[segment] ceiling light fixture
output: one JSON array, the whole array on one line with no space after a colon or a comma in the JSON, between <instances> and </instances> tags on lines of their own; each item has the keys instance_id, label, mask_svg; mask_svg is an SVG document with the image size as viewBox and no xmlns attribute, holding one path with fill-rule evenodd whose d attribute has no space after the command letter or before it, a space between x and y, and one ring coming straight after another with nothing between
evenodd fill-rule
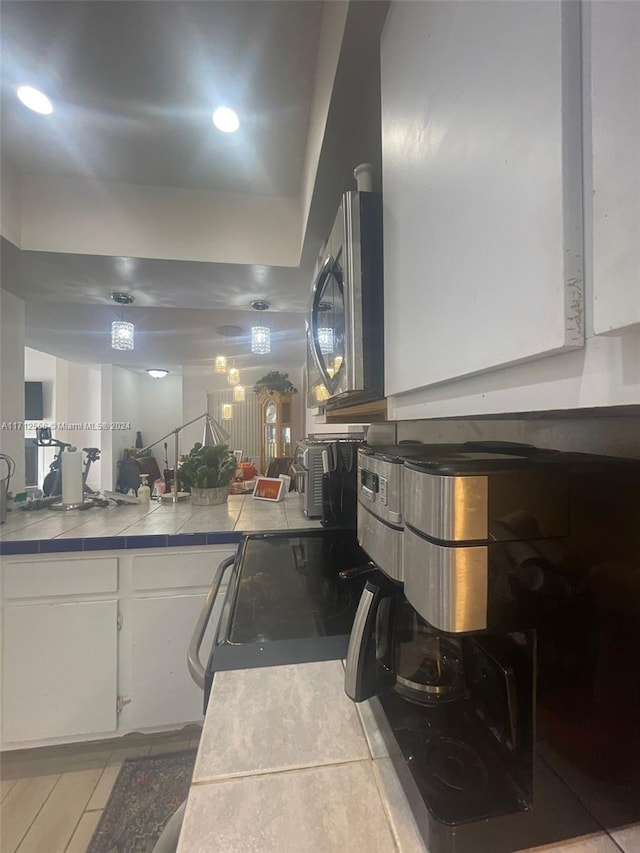
<instances>
[{"instance_id":1,"label":"ceiling light fixture","mask_svg":"<svg viewBox=\"0 0 640 853\"><path fill-rule=\"evenodd\" d=\"M228 384L236 386L239 382L239 370L236 368L230 368L228 374Z\"/></svg>"},{"instance_id":2,"label":"ceiling light fixture","mask_svg":"<svg viewBox=\"0 0 640 853\"><path fill-rule=\"evenodd\" d=\"M147 369L146 371L149 375L151 377L155 379L162 379L168 375L169 371L165 369Z\"/></svg>"},{"instance_id":3,"label":"ceiling light fixture","mask_svg":"<svg viewBox=\"0 0 640 853\"><path fill-rule=\"evenodd\" d=\"M253 326L251 329L251 351L256 354L266 354L270 353L270 328L266 326ZM253 309L259 311L264 311L269 309L269 303L264 300L253 300L250 304Z\"/></svg>"},{"instance_id":4,"label":"ceiling light fixture","mask_svg":"<svg viewBox=\"0 0 640 853\"><path fill-rule=\"evenodd\" d=\"M232 413L233 409L232 404L228 403L224 403L226 404L222 404L222 420L232 420Z\"/></svg>"},{"instance_id":5,"label":"ceiling light fixture","mask_svg":"<svg viewBox=\"0 0 640 853\"><path fill-rule=\"evenodd\" d=\"M217 356L215 359L215 372L220 373L226 373L227 369L227 358L224 356Z\"/></svg>"},{"instance_id":6,"label":"ceiling light fixture","mask_svg":"<svg viewBox=\"0 0 640 853\"><path fill-rule=\"evenodd\" d=\"M220 106L214 112L212 118L214 125L223 132L230 133L237 131L239 127L239 119L235 111L228 107Z\"/></svg>"},{"instance_id":7,"label":"ceiling light fixture","mask_svg":"<svg viewBox=\"0 0 640 853\"><path fill-rule=\"evenodd\" d=\"M240 385L235 385L233 392L233 396L234 402L244 402L246 394L245 395L245 390L244 386Z\"/></svg>"},{"instance_id":8,"label":"ceiling light fixture","mask_svg":"<svg viewBox=\"0 0 640 853\"><path fill-rule=\"evenodd\" d=\"M324 355L333 353L334 349L334 332L333 328L327 327L320 327L318 330L318 341L321 353Z\"/></svg>"},{"instance_id":9,"label":"ceiling light fixture","mask_svg":"<svg viewBox=\"0 0 640 853\"><path fill-rule=\"evenodd\" d=\"M134 297L130 294L118 292L111 292L111 299L121 305L121 319L112 321L111 328L111 345L113 349L124 351L129 351L134 349L134 324L124 321L123 317L124 305L129 305L133 303Z\"/></svg>"},{"instance_id":10,"label":"ceiling light fixture","mask_svg":"<svg viewBox=\"0 0 640 853\"><path fill-rule=\"evenodd\" d=\"M53 107L52 103L46 95L33 87L27 85L23 85L17 88L16 94L20 101L28 108L33 111L43 115L50 115L53 111Z\"/></svg>"}]
</instances>

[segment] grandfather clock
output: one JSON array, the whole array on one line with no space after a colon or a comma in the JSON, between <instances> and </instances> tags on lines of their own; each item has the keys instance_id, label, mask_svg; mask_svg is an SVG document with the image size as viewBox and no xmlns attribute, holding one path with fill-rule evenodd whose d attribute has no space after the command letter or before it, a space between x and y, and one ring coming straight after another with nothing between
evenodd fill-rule
<instances>
[{"instance_id":1,"label":"grandfather clock","mask_svg":"<svg viewBox=\"0 0 640 853\"><path fill-rule=\"evenodd\" d=\"M291 417L292 413L292 395L264 390L258 394L261 414L261 453L260 470L265 474L269 463L272 458L292 455Z\"/></svg>"}]
</instances>

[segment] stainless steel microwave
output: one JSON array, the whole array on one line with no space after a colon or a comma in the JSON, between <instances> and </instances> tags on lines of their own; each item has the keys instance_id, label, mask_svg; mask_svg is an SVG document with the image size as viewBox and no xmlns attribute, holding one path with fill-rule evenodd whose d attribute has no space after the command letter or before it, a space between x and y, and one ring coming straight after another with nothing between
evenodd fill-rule
<instances>
[{"instance_id":1,"label":"stainless steel microwave","mask_svg":"<svg viewBox=\"0 0 640 853\"><path fill-rule=\"evenodd\" d=\"M307 347L307 408L331 408L376 400L384 398L384 332L382 210L381 193L352 191L344 193L313 287L306 325Z\"/></svg>"}]
</instances>

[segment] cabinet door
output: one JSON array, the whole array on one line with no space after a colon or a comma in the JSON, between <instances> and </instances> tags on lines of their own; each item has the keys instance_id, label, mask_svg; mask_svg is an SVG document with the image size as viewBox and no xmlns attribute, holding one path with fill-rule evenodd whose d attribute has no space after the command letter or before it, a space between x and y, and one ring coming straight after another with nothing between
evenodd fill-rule
<instances>
[{"instance_id":1,"label":"cabinet door","mask_svg":"<svg viewBox=\"0 0 640 853\"><path fill-rule=\"evenodd\" d=\"M385 390L389 396L583 345L582 265L580 15L579 3L543 2L491 3L393 3L385 26L381 52L385 289Z\"/></svg>"},{"instance_id":2,"label":"cabinet door","mask_svg":"<svg viewBox=\"0 0 640 853\"><path fill-rule=\"evenodd\" d=\"M590 51L593 166L593 267L594 289L594 330L596 334L607 334L640 323L640 4L628 2L589 3L590 21L586 21Z\"/></svg>"},{"instance_id":3,"label":"cabinet door","mask_svg":"<svg viewBox=\"0 0 640 853\"><path fill-rule=\"evenodd\" d=\"M192 680L187 668L187 649L206 596L202 593L133 599L132 611L133 631L131 724L133 728L146 728L156 726L170 726L203 720L203 692ZM202 659L205 664L214 639L214 630L219 619L225 588L218 595L207 632L202 643Z\"/></svg>"},{"instance_id":4,"label":"cabinet door","mask_svg":"<svg viewBox=\"0 0 640 853\"><path fill-rule=\"evenodd\" d=\"M12 743L116 731L117 724L117 601L108 601L16 606L8 606L4 613L2 701L3 742Z\"/></svg>"}]
</instances>

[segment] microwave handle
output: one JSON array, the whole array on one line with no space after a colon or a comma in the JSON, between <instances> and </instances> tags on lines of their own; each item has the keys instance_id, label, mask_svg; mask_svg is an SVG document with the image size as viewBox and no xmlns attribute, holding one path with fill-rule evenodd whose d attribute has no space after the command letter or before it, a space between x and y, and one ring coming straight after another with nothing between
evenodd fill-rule
<instances>
[{"instance_id":1,"label":"microwave handle","mask_svg":"<svg viewBox=\"0 0 640 853\"><path fill-rule=\"evenodd\" d=\"M205 682L205 669L199 658L200 649L212 612L223 576L227 568L235 562L236 556L234 555L225 560L218 566L195 627L188 649L187 660L189 671L195 683L204 690Z\"/></svg>"},{"instance_id":2,"label":"microwave handle","mask_svg":"<svg viewBox=\"0 0 640 853\"><path fill-rule=\"evenodd\" d=\"M354 701L361 702L377 694L382 690L395 684L395 674L382 666L376 657L376 640L375 633L378 608L381 602L391 594L379 586L369 581L363 589L350 636L345 671L345 692Z\"/></svg>"}]
</instances>

